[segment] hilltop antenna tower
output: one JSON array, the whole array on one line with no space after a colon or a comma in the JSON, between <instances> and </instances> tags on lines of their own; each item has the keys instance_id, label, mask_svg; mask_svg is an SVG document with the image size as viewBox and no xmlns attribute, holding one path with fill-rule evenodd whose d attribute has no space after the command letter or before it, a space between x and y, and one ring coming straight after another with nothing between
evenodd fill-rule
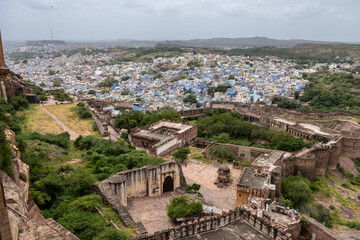
<instances>
[{"instance_id":1,"label":"hilltop antenna tower","mask_svg":"<svg viewBox=\"0 0 360 240\"><path fill-rule=\"evenodd\" d=\"M53 40L53 36L52 27L50 27L51 39L52 42Z\"/></svg>"}]
</instances>

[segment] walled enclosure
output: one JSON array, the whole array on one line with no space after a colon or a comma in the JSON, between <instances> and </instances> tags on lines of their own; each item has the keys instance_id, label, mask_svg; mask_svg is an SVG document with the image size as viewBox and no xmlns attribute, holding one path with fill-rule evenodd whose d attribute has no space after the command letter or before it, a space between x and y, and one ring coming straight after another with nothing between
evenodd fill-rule
<instances>
[{"instance_id":1,"label":"walled enclosure","mask_svg":"<svg viewBox=\"0 0 360 240\"><path fill-rule=\"evenodd\" d=\"M150 125L142 129L136 128L132 129L130 135L130 141L132 145L139 149L144 149L150 154L154 156L164 156L169 153L188 144L192 141L197 137L197 126L192 124L187 124L174 122L163 120Z\"/></svg>"},{"instance_id":2,"label":"walled enclosure","mask_svg":"<svg viewBox=\"0 0 360 240\"><path fill-rule=\"evenodd\" d=\"M215 231L225 226L235 222L243 220L272 239L279 240L286 240L297 239L293 235L298 235L300 228L299 229L300 224L297 222L285 229L277 227L274 220L263 212L259 214L263 217L259 217L258 213L250 211L247 207L238 207L233 210L231 210L221 216L215 216L208 219L203 219L191 221L181 224L181 226L164 230L160 232L156 232L153 234L145 234L137 236L132 240L166 240L181 239L185 237L192 236L211 231Z\"/></svg>"},{"instance_id":3,"label":"walled enclosure","mask_svg":"<svg viewBox=\"0 0 360 240\"><path fill-rule=\"evenodd\" d=\"M127 202L128 198L145 197L145 196L152 197L157 197L168 191L173 191L179 187L186 187L186 183L180 165L174 161L170 161L153 167L146 167L120 172L97 184L103 196L106 197L108 191L112 191L123 206L127 206Z\"/></svg>"}]
</instances>

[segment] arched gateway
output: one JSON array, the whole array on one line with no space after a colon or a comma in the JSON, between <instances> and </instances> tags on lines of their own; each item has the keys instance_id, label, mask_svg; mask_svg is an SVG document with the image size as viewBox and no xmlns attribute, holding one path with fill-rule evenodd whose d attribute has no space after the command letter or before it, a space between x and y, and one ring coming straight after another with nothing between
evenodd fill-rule
<instances>
[{"instance_id":1,"label":"arched gateway","mask_svg":"<svg viewBox=\"0 0 360 240\"><path fill-rule=\"evenodd\" d=\"M172 177L171 176L167 176L164 181L163 186L163 193L171 191L175 190L173 189L174 187L174 181Z\"/></svg>"}]
</instances>

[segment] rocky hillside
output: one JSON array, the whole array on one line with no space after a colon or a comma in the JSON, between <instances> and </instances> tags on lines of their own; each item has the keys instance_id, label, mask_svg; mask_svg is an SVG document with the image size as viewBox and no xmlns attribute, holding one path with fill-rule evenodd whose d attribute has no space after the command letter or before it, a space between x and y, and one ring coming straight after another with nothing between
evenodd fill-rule
<instances>
[{"instance_id":1,"label":"rocky hillside","mask_svg":"<svg viewBox=\"0 0 360 240\"><path fill-rule=\"evenodd\" d=\"M22 239L26 240L33 239L79 239L52 219L45 219L37 206L34 202L29 194L29 166L21 161L21 154L15 143L15 133L9 129L5 129L4 133L11 149L12 161L11 167L12 173L12 177L5 171L1 170L0 173L5 194L5 198L12 236L12 239Z\"/></svg>"}]
</instances>

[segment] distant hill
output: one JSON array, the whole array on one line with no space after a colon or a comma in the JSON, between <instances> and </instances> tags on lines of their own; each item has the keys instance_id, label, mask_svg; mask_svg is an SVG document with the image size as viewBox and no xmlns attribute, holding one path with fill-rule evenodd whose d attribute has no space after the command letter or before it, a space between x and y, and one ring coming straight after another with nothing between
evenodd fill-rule
<instances>
[{"instance_id":1,"label":"distant hill","mask_svg":"<svg viewBox=\"0 0 360 240\"><path fill-rule=\"evenodd\" d=\"M287 40L283 40L273 39L265 37L252 37L250 38L222 38L200 39L195 39L182 41L178 40L171 41L167 40L168 41L159 42L159 44L180 46L187 47L213 48L227 49L238 48L250 48L271 46L281 48L291 48L301 43L315 43L319 44L334 43L340 43L338 42L330 42L316 41L295 39Z\"/></svg>"},{"instance_id":2,"label":"distant hill","mask_svg":"<svg viewBox=\"0 0 360 240\"><path fill-rule=\"evenodd\" d=\"M259 56L277 56L283 58L294 59L301 63L306 63L310 61L321 62L337 62L343 59L349 58L354 59L360 59L360 44L327 44L305 43L300 43L291 48L264 47L241 49L221 50L222 53L232 55Z\"/></svg>"},{"instance_id":3,"label":"distant hill","mask_svg":"<svg viewBox=\"0 0 360 240\"><path fill-rule=\"evenodd\" d=\"M26 45L29 46L41 46L50 44L57 45L65 45L66 43L65 41L59 40L40 40L38 41L26 41Z\"/></svg>"}]
</instances>

